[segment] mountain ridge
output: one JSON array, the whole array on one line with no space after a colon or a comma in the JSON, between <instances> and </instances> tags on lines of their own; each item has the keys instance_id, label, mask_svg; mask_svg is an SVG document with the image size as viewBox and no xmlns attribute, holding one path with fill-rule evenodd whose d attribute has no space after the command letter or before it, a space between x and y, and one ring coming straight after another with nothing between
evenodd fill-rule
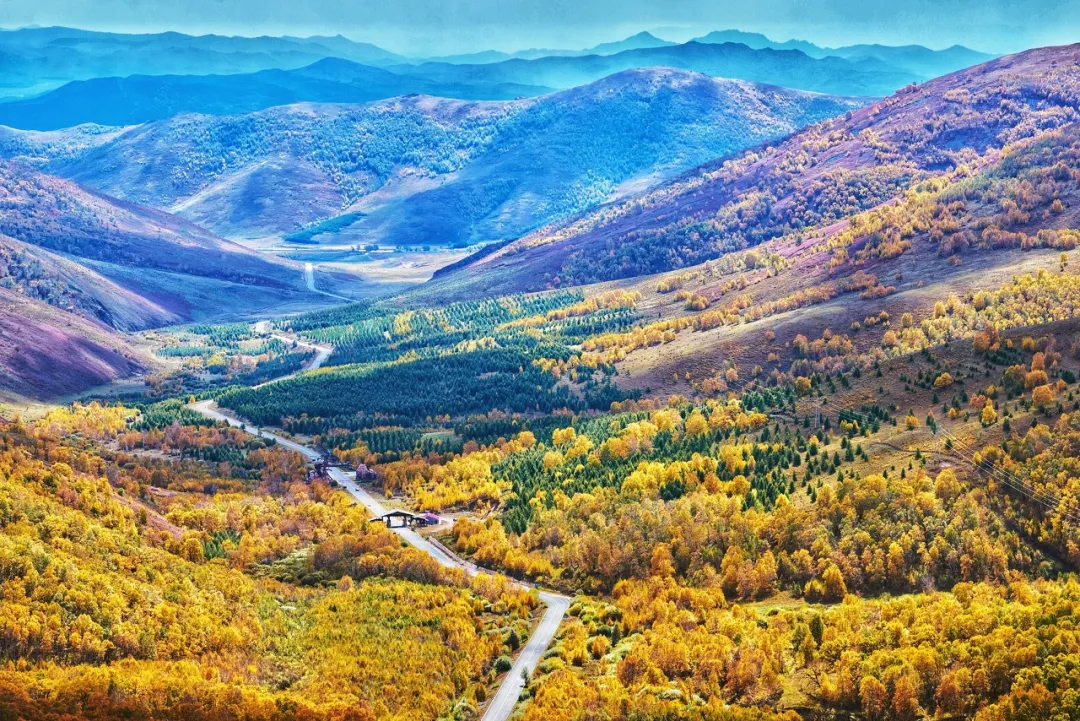
<instances>
[{"instance_id":1,"label":"mountain ridge","mask_svg":"<svg viewBox=\"0 0 1080 721\"><path fill-rule=\"evenodd\" d=\"M82 156L62 155L44 168L116 196L175 212L228 237L251 237L292 232L310 224L350 213L356 216L343 236L354 242L463 245L512 237L565 211L574 211L630 190L624 183L650 183L752 142L789 133L805 123L858 107L859 102L752 83L714 78L676 69L632 69L581 87L531 99L477 103L417 96L385 100L361 106L298 104L232 117L186 115L128 130L100 144L88 143ZM221 164L225 146L243 148ZM65 147L59 135L52 143Z\"/></svg>"},{"instance_id":2,"label":"mountain ridge","mask_svg":"<svg viewBox=\"0 0 1080 721\"><path fill-rule=\"evenodd\" d=\"M679 45L632 49L606 56L594 55L570 57L550 56L533 59L515 58L495 63L472 65L456 65L448 63L423 63L419 65L392 65L387 69L407 75L415 75L443 82L460 82L482 80L489 82L511 82L557 88L566 88L591 82L619 71L653 66L672 67L717 76L783 86L795 89L843 95L884 95L918 78L912 74L893 69L861 68L858 63L835 57L813 58L797 50L754 49L738 43L712 44L692 41Z\"/></svg>"},{"instance_id":3,"label":"mountain ridge","mask_svg":"<svg viewBox=\"0 0 1080 721\"><path fill-rule=\"evenodd\" d=\"M358 103L410 94L463 95L468 99L509 99L523 95L543 94L548 88L518 86L512 83L443 84L425 79L394 74L386 70L338 58L324 58L296 70L268 69L249 74L227 75L137 75L74 81L37 98L0 103L0 124L19 129L50 131L91 123L108 126L132 125L190 112L229 115L299 102L337 102Z\"/></svg>"},{"instance_id":4,"label":"mountain ridge","mask_svg":"<svg viewBox=\"0 0 1080 721\"><path fill-rule=\"evenodd\" d=\"M1073 97L1080 94L1075 69L1080 61L1080 46L1062 46L1006 56L906 90L877 103L732 158L710 162L652 190L545 227L521 239L457 264L457 269L412 292L416 297L528 290L617 279L693 265L803 228L840 222L848 215L892 200L918 180L991 156L1011 141L1080 120Z\"/></svg>"},{"instance_id":5,"label":"mountain ridge","mask_svg":"<svg viewBox=\"0 0 1080 721\"><path fill-rule=\"evenodd\" d=\"M92 31L57 26L0 31L0 57L4 57L6 76L0 84L0 96L26 97L51 90L71 81L110 76L185 74L249 73L267 69L293 69L305 66L321 58L338 56L365 63L400 62L406 58L371 44L352 41L342 37L315 36L310 38L259 36L190 35L178 32L140 33L134 34Z\"/></svg>"}]
</instances>

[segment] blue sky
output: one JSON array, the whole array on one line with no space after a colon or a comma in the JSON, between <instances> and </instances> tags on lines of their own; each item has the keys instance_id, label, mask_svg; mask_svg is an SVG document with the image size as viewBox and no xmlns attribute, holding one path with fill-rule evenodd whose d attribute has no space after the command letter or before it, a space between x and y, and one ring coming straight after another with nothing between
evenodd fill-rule
<instances>
[{"instance_id":1,"label":"blue sky","mask_svg":"<svg viewBox=\"0 0 1080 721\"><path fill-rule=\"evenodd\" d=\"M679 41L712 29L734 28L762 32L780 41L794 37L832 46L859 42L918 43L938 48L958 43L990 51L1004 52L1035 46L1080 41L1080 16L1075 0L736 0L195 0L0 0L0 26L59 25L118 31L156 31L168 29L194 33L257 34L342 34L358 40L367 40L399 52L418 54L452 53L491 48L509 50L531 47L585 47L649 29Z\"/></svg>"}]
</instances>

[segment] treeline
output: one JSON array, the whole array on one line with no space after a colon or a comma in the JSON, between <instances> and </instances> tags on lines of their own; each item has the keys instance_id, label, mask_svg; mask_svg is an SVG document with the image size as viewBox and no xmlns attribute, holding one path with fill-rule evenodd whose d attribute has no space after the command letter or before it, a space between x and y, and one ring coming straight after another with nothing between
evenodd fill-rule
<instances>
[{"instance_id":1,"label":"treeline","mask_svg":"<svg viewBox=\"0 0 1080 721\"><path fill-rule=\"evenodd\" d=\"M446 414L453 416L481 413L495 409L549 413L557 409L583 410L584 402L564 386L557 386L555 378L532 365L532 357L518 350L486 350L370 368L344 366L306 375L259 389L230 389L218 398L219 404L237 411L243 417L259 425L280 424L286 418L302 416L329 418L366 413L384 413L422 418Z\"/></svg>"}]
</instances>

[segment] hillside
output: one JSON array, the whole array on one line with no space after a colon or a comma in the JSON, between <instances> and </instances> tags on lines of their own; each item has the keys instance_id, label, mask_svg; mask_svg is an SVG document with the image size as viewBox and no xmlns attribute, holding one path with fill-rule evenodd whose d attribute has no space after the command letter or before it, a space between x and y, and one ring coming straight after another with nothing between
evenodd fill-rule
<instances>
[{"instance_id":1,"label":"hillside","mask_svg":"<svg viewBox=\"0 0 1080 721\"><path fill-rule=\"evenodd\" d=\"M86 266L39 247L0 234L0 287L40 301L118 330L134 330L182 322L186 318L121 285Z\"/></svg>"},{"instance_id":2,"label":"hillside","mask_svg":"<svg viewBox=\"0 0 1080 721\"><path fill-rule=\"evenodd\" d=\"M132 346L121 336L98 324L12 291L0 287L0 398L5 401L34 400L48 400L127 377L150 367L150 359Z\"/></svg>"},{"instance_id":3,"label":"hillside","mask_svg":"<svg viewBox=\"0 0 1080 721\"><path fill-rule=\"evenodd\" d=\"M662 187L538 231L494 253L478 258L421 291L429 296L528 289L615 279L689 266L790 233L831 234L838 230L830 224L898 197L920 181L964 169L969 172L995 159L1006 145L1076 121L1080 81L1076 46L1035 50L1006 57L906 90L878 103L808 129L776 145L756 149L738 158L710 163Z\"/></svg>"},{"instance_id":4,"label":"hillside","mask_svg":"<svg viewBox=\"0 0 1080 721\"><path fill-rule=\"evenodd\" d=\"M207 318L265 307L307 294L300 266L257 254L172 215L105 196L68 181L30 169L22 164L0 161L0 234L51 252L22 254L45 268L44 275L59 280L59 286L84 286L78 292L88 304L82 309L98 319L121 328L144 327L178 319ZM24 262L7 256L5 274L17 277ZM45 292L44 297L65 308L68 301ZM72 269L71 259L94 271Z\"/></svg>"},{"instance_id":5,"label":"hillside","mask_svg":"<svg viewBox=\"0 0 1080 721\"><path fill-rule=\"evenodd\" d=\"M835 175L819 176L818 198L802 199L792 222L750 248L665 273L574 288L452 302L437 297L411 307L365 303L276 321L280 332L335 346L327 366L263 388L229 388L216 401L251 422L317 438L340 457L375 470L372 485L416 510L455 514L449 545L477 563L575 594L559 638L528 684L519 712L526 721L571 718L584 706L601 718L683 718L692 695L703 719L790 721L800 718L1074 718L1080 532L1077 447L1080 442L1080 231L1080 124L1069 105L1078 71L1057 49L1005 60L958 98L977 119L944 111L924 97L920 108L967 139L976 127L992 135L994 145L950 148L970 162L910 168L916 179L888 203L862 198ZM891 158L885 128L911 138L902 110L878 107L883 128L865 137L882 165ZM805 165L780 165L789 180L843 152L843 137L816 145L801 136ZM1027 78L1047 78L1062 106L1048 101ZM686 233L678 250L692 258L694 234ZM839 223L809 214L836 212L849 203ZM586 255L605 268L607 248ZM941 141L923 137L923 149L942 148ZM742 205L749 233L752 206Z\"/></svg>"},{"instance_id":6,"label":"hillside","mask_svg":"<svg viewBox=\"0 0 1080 721\"><path fill-rule=\"evenodd\" d=\"M84 721L245 718L359 721L450 718L462 707L471 716L498 685L496 669L528 639L539 604L533 595L493 578L472 580L459 569L447 569L376 522L335 482L305 483L305 459L297 453L233 429L213 427L175 401L136 408L93 404L55 409L36 422L6 421L0 425L2 519L0 553L10 583L23 591L6 599L0 617L7 659L35 659L33 666L8 662L0 672L0 709L5 716L33 721L64 718Z\"/></svg>"},{"instance_id":7,"label":"hillside","mask_svg":"<svg viewBox=\"0 0 1080 721\"><path fill-rule=\"evenodd\" d=\"M37 97L0 103L0 124L20 129L53 130L88 123L115 126L131 125L166 118L180 113L239 114L297 102L360 103L409 94L423 94L479 100L508 99L545 93L549 88L500 81L442 81L400 74L338 58L326 58L300 68L288 70L271 69L250 73L211 75L132 75L124 77L96 77L72 82Z\"/></svg>"},{"instance_id":8,"label":"hillside","mask_svg":"<svg viewBox=\"0 0 1080 721\"><path fill-rule=\"evenodd\" d=\"M84 124L75 127L53 131L32 131L18 130L0 125L0 157L38 167L50 163L77 157L127 131L128 127L112 127L90 124Z\"/></svg>"},{"instance_id":9,"label":"hillside","mask_svg":"<svg viewBox=\"0 0 1080 721\"><path fill-rule=\"evenodd\" d=\"M76 156L64 153L46 167L109 194L174 212L229 238L289 234L309 226L304 239L360 243L457 245L519 237L537 226L671 176L708 159L787 134L805 125L859 106L852 101L668 69L627 71L587 86L528 100L476 103L421 97L400 98L361 106L294 105L241 116L183 116L133 129Z\"/></svg>"}]
</instances>

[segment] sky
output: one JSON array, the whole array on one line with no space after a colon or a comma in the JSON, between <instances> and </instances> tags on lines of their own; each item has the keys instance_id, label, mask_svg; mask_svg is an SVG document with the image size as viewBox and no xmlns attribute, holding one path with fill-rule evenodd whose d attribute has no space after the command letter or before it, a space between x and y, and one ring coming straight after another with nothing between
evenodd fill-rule
<instances>
[{"instance_id":1,"label":"sky","mask_svg":"<svg viewBox=\"0 0 1080 721\"><path fill-rule=\"evenodd\" d=\"M167 0L0 0L0 27L9 28L31 25L57 25L124 32L152 32L171 30L195 34L278 35L340 34L405 54L426 55L469 52L486 49L513 50L536 47L578 49L621 38L642 30L653 30L667 39L682 41L711 30L731 28L764 33L775 40L803 39L829 46L866 42L893 44L917 43L937 48L958 44L992 52L1008 52L1036 46L1080 41L1080 13L1074 0L743 0Z\"/></svg>"}]
</instances>

